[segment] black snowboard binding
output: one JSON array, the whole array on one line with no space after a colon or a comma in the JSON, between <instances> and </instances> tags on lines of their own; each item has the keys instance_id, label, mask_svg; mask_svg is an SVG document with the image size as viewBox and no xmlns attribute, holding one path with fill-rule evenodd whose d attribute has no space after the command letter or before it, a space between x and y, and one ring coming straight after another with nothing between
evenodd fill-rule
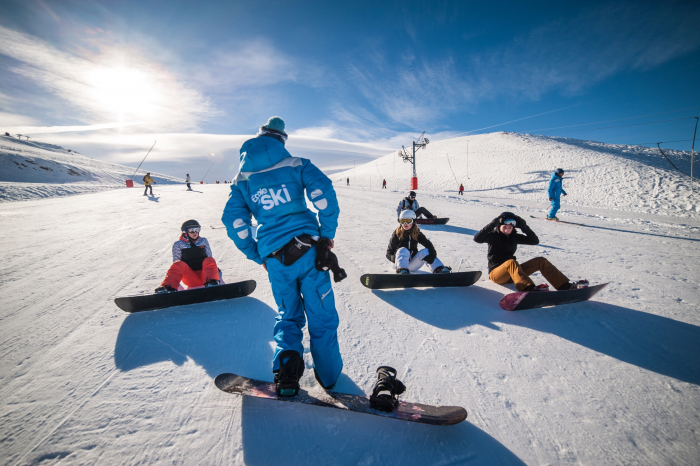
<instances>
[{"instance_id":1,"label":"black snowboard binding","mask_svg":"<svg viewBox=\"0 0 700 466\"><path fill-rule=\"evenodd\" d=\"M386 412L392 412L398 404L398 395L402 394L406 389L405 385L395 377L397 373L395 369L388 366L380 366L377 370L377 381L374 387L372 395L370 397L370 406L374 409Z\"/></svg>"},{"instance_id":2,"label":"black snowboard binding","mask_svg":"<svg viewBox=\"0 0 700 466\"><path fill-rule=\"evenodd\" d=\"M303 374L304 370L304 362L298 352L292 350L282 351L279 356L280 368L275 374L274 381L276 385L276 392L278 396L293 397L297 395L300 388L299 381ZM286 359L286 363L282 362Z\"/></svg>"}]
</instances>

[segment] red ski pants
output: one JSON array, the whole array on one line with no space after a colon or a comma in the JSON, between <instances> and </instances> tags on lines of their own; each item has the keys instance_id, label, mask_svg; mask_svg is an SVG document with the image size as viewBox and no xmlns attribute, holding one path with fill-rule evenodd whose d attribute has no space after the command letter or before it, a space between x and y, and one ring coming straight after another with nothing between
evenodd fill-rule
<instances>
[{"instance_id":1,"label":"red ski pants","mask_svg":"<svg viewBox=\"0 0 700 466\"><path fill-rule=\"evenodd\" d=\"M211 279L220 280L217 264L213 258L209 257L203 260L202 270L198 271L194 271L183 261L176 261L171 265L161 286L167 286L177 289L181 281L189 288L203 285Z\"/></svg>"},{"instance_id":2,"label":"red ski pants","mask_svg":"<svg viewBox=\"0 0 700 466\"><path fill-rule=\"evenodd\" d=\"M527 286L534 285L534 282L528 277L539 270L546 279L556 290L570 280L546 259L542 257L538 257L520 264L512 259L505 262L489 272L489 279L497 284L514 283L518 291L523 291Z\"/></svg>"}]
</instances>

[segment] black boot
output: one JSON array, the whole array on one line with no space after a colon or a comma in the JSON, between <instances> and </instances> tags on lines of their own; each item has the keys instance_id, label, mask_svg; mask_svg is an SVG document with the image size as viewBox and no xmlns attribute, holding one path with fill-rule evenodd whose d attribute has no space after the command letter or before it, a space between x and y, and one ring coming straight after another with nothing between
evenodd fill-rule
<instances>
[{"instance_id":1,"label":"black boot","mask_svg":"<svg viewBox=\"0 0 700 466\"><path fill-rule=\"evenodd\" d=\"M275 374L276 392L278 396L292 397L297 395L300 388L299 381L303 374L304 370L304 362L298 352L292 350L282 351L279 356L280 368Z\"/></svg>"},{"instance_id":2,"label":"black boot","mask_svg":"<svg viewBox=\"0 0 700 466\"><path fill-rule=\"evenodd\" d=\"M403 393L406 389L405 385L395 377L397 373L395 369L388 366L380 366L377 370L377 381L374 387L372 395L370 397L370 404L373 409L388 412L392 412L398 404L398 400L397 396Z\"/></svg>"}]
</instances>

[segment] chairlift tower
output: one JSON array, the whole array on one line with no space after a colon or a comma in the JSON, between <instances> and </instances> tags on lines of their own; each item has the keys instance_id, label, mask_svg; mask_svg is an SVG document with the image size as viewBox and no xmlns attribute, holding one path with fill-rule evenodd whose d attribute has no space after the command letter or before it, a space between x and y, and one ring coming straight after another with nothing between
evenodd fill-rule
<instances>
[{"instance_id":1,"label":"chairlift tower","mask_svg":"<svg viewBox=\"0 0 700 466\"><path fill-rule=\"evenodd\" d=\"M416 166L415 159L416 161L416 150L418 149L425 148L430 141L424 136L426 132L423 132L418 139L412 142L412 154L408 154L404 145L398 155L402 158L404 162L411 162L413 170L412 174L411 183L411 189L418 189Z\"/></svg>"}]
</instances>

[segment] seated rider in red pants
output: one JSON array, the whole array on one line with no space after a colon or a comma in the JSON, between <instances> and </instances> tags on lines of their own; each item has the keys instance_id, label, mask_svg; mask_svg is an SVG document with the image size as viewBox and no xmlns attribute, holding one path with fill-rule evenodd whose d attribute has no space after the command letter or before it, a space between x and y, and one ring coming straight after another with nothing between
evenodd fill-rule
<instances>
[{"instance_id":1,"label":"seated rider in red pants","mask_svg":"<svg viewBox=\"0 0 700 466\"><path fill-rule=\"evenodd\" d=\"M201 227L196 220L188 220L181 225L182 234L172 247L173 257L173 262L160 286L154 292L159 293L164 293L176 291L181 281L189 288L203 285L207 287L221 284L218 267L212 255L211 249L207 240L199 235Z\"/></svg>"}]
</instances>

